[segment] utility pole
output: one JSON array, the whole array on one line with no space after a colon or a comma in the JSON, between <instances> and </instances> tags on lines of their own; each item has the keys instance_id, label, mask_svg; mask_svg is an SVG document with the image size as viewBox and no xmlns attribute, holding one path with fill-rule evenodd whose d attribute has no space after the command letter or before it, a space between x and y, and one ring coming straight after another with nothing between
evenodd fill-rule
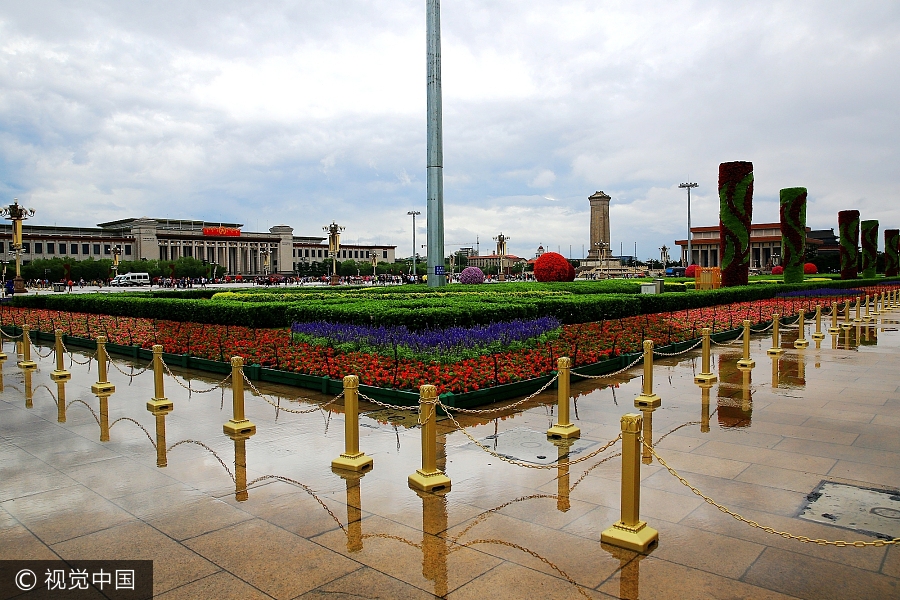
<instances>
[{"instance_id":1,"label":"utility pole","mask_svg":"<svg viewBox=\"0 0 900 600\"><path fill-rule=\"evenodd\" d=\"M440 15L440 0L427 0L426 16L427 26L426 42L427 66L427 244L427 286L432 287L441 287L447 284L443 259L444 241L442 155L442 105L441 72Z\"/></svg>"},{"instance_id":2,"label":"utility pole","mask_svg":"<svg viewBox=\"0 0 900 600\"><path fill-rule=\"evenodd\" d=\"M692 252L691 229L691 211L690 206L691 192L691 188L699 187L697 183L687 182L689 183L681 183L678 188L687 189L687 231L688 251L686 268L692 264Z\"/></svg>"}]
</instances>

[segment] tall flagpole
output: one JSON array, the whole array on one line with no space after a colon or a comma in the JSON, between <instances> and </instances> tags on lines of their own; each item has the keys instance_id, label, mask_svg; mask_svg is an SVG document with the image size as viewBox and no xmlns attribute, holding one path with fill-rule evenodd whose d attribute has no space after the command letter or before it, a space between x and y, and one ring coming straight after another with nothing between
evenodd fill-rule
<instances>
[{"instance_id":1,"label":"tall flagpole","mask_svg":"<svg viewBox=\"0 0 900 600\"><path fill-rule=\"evenodd\" d=\"M442 145L442 106L441 73L440 16L440 0L426 0L427 6L426 14L427 26L426 44L427 48L427 226L427 286L432 287L446 286L446 277L444 273L444 255L443 182L442 173L443 160Z\"/></svg>"}]
</instances>

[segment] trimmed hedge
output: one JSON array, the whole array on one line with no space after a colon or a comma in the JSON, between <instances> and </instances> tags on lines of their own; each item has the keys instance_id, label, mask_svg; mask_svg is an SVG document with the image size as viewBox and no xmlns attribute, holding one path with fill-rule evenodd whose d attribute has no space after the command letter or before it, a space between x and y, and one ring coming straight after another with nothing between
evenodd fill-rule
<instances>
[{"instance_id":1,"label":"trimmed hedge","mask_svg":"<svg viewBox=\"0 0 900 600\"><path fill-rule=\"evenodd\" d=\"M404 325L412 329L475 325L504 321L552 316L565 324L592 322L650 313L667 312L738 302L773 298L778 293L827 287L840 288L882 284L899 280L878 278L869 280L810 282L799 284L758 284L714 290L663 294L581 293L554 289L554 293L524 289L512 284L500 287L467 286L467 293L426 292L422 293L349 293L345 290L321 291L297 294L250 293L246 298L225 295L212 299L169 298L146 293L47 295L15 297L10 303L14 306L200 323L236 325L258 328L287 327L293 322L325 321L371 325ZM597 289L589 281L584 288ZM485 293L473 293L472 287Z\"/></svg>"}]
</instances>

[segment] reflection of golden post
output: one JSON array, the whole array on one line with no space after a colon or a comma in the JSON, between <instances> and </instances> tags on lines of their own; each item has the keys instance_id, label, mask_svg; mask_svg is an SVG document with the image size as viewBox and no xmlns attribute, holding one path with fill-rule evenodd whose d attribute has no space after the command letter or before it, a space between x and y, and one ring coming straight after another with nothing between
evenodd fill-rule
<instances>
[{"instance_id":1,"label":"reflection of golden post","mask_svg":"<svg viewBox=\"0 0 900 600\"><path fill-rule=\"evenodd\" d=\"M780 317L778 313L772 314L773 320L772 319L773 328L772 347L766 351L768 356L778 356L784 352L780 345L779 333Z\"/></svg>"},{"instance_id":2,"label":"reflection of golden post","mask_svg":"<svg viewBox=\"0 0 900 600\"><path fill-rule=\"evenodd\" d=\"M91 391L98 397L100 404L100 442L109 441L108 406L108 399L115 391L115 386L108 381L107 376L107 355L105 347L106 341L106 336L98 336L96 341L97 347L98 377L98 381L91 386Z\"/></svg>"},{"instance_id":3,"label":"reflection of golden post","mask_svg":"<svg viewBox=\"0 0 900 600\"><path fill-rule=\"evenodd\" d=\"M235 500L239 502L246 501L249 497L249 493L247 487L247 476L246 441L250 436L237 434L232 437L234 445L235 461Z\"/></svg>"},{"instance_id":4,"label":"reflection of golden post","mask_svg":"<svg viewBox=\"0 0 900 600\"><path fill-rule=\"evenodd\" d=\"M743 320L743 354L741 359L737 363L738 367L741 367L751 369L755 367L755 361L750 358L750 347L751 325L751 320Z\"/></svg>"},{"instance_id":5,"label":"reflection of golden post","mask_svg":"<svg viewBox=\"0 0 900 600\"><path fill-rule=\"evenodd\" d=\"M799 327L799 335L798 339L794 341L794 347L798 349L807 348L809 345L809 343L805 336L805 311L801 308L799 311L798 323Z\"/></svg>"},{"instance_id":6,"label":"reflection of golden post","mask_svg":"<svg viewBox=\"0 0 900 600\"><path fill-rule=\"evenodd\" d=\"M447 502L444 496L449 490L445 489L431 493L427 493L417 490L417 495L422 499L423 519L423 527L422 550L423 554L422 571L423 577L434 582L434 595L443 598L448 592L448 569L447 565L448 553L447 541L443 535L446 531L448 526L448 519Z\"/></svg>"},{"instance_id":7,"label":"reflection of golden post","mask_svg":"<svg viewBox=\"0 0 900 600\"><path fill-rule=\"evenodd\" d=\"M223 432L234 440L236 436L240 436L246 439L255 434L256 430L256 426L252 422L245 418L244 409L244 390L243 367L243 358L239 356L231 357L232 373L233 409L233 418L223 425Z\"/></svg>"},{"instance_id":8,"label":"reflection of golden post","mask_svg":"<svg viewBox=\"0 0 900 600\"><path fill-rule=\"evenodd\" d=\"M55 330L55 349L56 369L52 371L50 376L52 380L57 382L71 380L71 373L64 368L64 354L62 338L63 334L62 330Z\"/></svg>"},{"instance_id":9,"label":"reflection of golden post","mask_svg":"<svg viewBox=\"0 0 900 600\"><path fill-rule=\"evenodd\" d=\"M779 365L779 357L776 355L772 357L772 387L777 389L778 385Z\"/></svg>"},{"instance_id":10,"label":"reflection of golden post","mask_svg":"<svg viewBox=\"0 0 900 600\"><path fill-rule=\"evenodd\" d=\"M839 314L837 302L831 302L831 326L828 330L829 335L835 335L839 334L840 330L838 323L838 314Z\"/></svg>"},{"instance_id":11,"label":"reflection of golden post","mask_svg":"<svg viewBox=\"0 0 900 600\"><path fill-rule=\"evenodd\" d=\"M825 334L822 331L821 324L821 319L822 305L817 303L816 310L816 327L814 332L811 337L816 343L816 348L820 348L821 342L825 338Z\"/></svg>"},{"instance_id":12,"label":"reflection of golden post","mask_svg":"<svg viewBox=\"0 0 900 600\"><path fill-rule=\"evenodd\" d=\"M23 373L24 379L24 385L25 407L29 409L33 407L33 398L32 379L32 375L33 371L29 370L25 370Z\"/></svg>"},{"instance_id":13,"label":"reflection of golden post","mask_svg":"<svg viewBox=\"0 0 900 600\"><path fill-rule=\"evenodd\" d=\"M710 391L714 384L699 384L701 391L701 418L700 429L702 433L706 433L710 431L709 421L710 415Z\"/></svg>"},{"instance_id":14,"label":"reflection of golden post","mask_svg":"<svg viewBox=\"0 0 900 600\"><path fill-rule=\"evenodd\" d=\"M359 450L358 390L359 386L358 375L348 375L343 378L345 425L345 451L337 458L332 461L332 468L345 469L353 471L364 471L373 467L373 459Z\"/></svg>"},{"instance_id":15,"label":"reflection of golden post","mask_svg":"<svg viewBox=\"0 0 900 600\"><path fill-rule=\"evenodd\" d=\"M658 532L640 520L639 512L640 500L640 464L639 457L640 433L642 429L642 417L637 414L624 414L621 419L622 441L621 516L620 520L601 533L601 541L638 552L644 552L658 542Z\"/></svg>"},{"instance_id":16,"label":"reflection of golden post","mask_svg":"<svg viewBox=\"0 0 900 600\"><path fill-rule=\"evenodd\" d=\"M31 360L31 350L30 327L26 324L22 324L22 352L23 360L18 362L17 366L24 371L35 370L37 369L37 364Z\"/></svg>"},{"instance_id":17,"label":"reflection of golden post","mask_svg":"<svg viewBox=\"0 0 900 600\"><path fill-rule=\"evenodd\" d=\"M366 474L365 472L349 471L342 468L336 468L333 465L332 470L345 481L346 489L347 521L347 551L352 552L362 551L363 547L361 521L362 517L361 510L361 496L360 481Z\"/></svg>"},{"instance_id":18,"label":"reflection of golden post","mask_svg":"<svg viewBox=\"0 0 900 600\"><path fill-rule=\"evenodd\" d=\"M425 384L420 387L419 412L419 421L421 429L422 455L422 467L408 477L408 484L411 488L427 492L450 491L451 481L436 465L436 408L438 400L437 390L434 385Z\"/></svg>"},{"instance_id":19,"label":"reflection of golden post","mask_svg":"<svg viewBox=\"0 0 900 600\"><path fill-rule=\"evenodd\" d=\"M710 384L717 381L717 376L711 372L710 347L710 336L711 332L710 328L702 328L702 367L701 372L694 377L695 384Z\"/></svg>"},{"instance_id":20,"label":"reflection of golden post","mask_svg":"<svg viewBox=\"0 0 900 600\"><path fill-rule=\"evenodd\" d=\"M742 411L749 413L751 406L751 399L752 399L750 386L751 380L751 371L748 369L742 369Z\"/></svg>"},{"instance_id":21,"label":"reflection of golden post","mask_svg":"<svg viewBox=\"0 0 900 600\"><path fill-rule=\"evenodd\" d=\"M58 418L59 423L66 423L66 397L65 388L66 380L63 379L56 382L57 384L57 396Z\"/></svg>"},{"instance_id":22,"label":"reflection of golden post","mask_svg":"<svg viewBox=\"0 0 900 600\"><path fill-rule=\"evenodd\" d=\"M557 499L557 509L561 512L567 512L570 508L570 488L569 490L570 478L569 474L570 468L570 459L569 455L570 449L576 440L572 439L560 439L551 441L558 448L557 475L558 488Z\"/></svg>"},{"instance_id":23,"label":"reflection of golden post","mask_svg":"<svg viewBox=\"0 0 900 600\"><path fill-rule=\"evenodd\" d=\"M580 429L573 424L570 419L569 400L570 402L570 371L572 364L571 358L565 357L560 357L557 362L558 372L557 386L558 388L558 420L556 424L547 430L547 436L552 439L559 439L580 438Z\"/></svg>"},{"instance_id":24,"label":"reflection of golden post","mask_svg":"<svg viewBox=\"0 0 900 600\"><path fill-rule=\"evenodd\" d=\"M641 597L639 592L640 570L639 563L646 557L643 555L636 555L623 549L608 545L601 544L604 550L620 562L619 575L619 593L618 598L626 599L637 599Z\"/></svg>"}]
</instances>

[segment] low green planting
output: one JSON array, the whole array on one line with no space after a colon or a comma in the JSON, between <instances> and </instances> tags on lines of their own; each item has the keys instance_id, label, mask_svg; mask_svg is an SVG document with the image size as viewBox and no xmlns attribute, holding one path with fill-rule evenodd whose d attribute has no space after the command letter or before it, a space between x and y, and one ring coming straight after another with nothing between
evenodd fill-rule
<instances>
[{"instance_id":1,"label":"low green planting","mask_svg":"<svg viewBox=\"0 0 900 600\"><path fill-rule=\"evenodd\" d=\"M472 286L453 286L436 290L399 286L379 288L292 288L276 290L253 289L211 294L212 290L165 291L106 294L45 295L17 297L12 300L13 305L33 308L213 324L236 325L258 328L285 327L294 322L322 321L376 326L403 325L412 330L456 326L467 326L550 316L564 324L585 323L652 313L676 311L736 302L767 299L781 292L829 287L843 288L875 285L899 279L876 278L868 280L806 282L801 284L765 283L716 290L655 294L626 293L612 290L632 289L632 281L577 282L557 284L507 284Z\"/></svg>"}]
</instances>

